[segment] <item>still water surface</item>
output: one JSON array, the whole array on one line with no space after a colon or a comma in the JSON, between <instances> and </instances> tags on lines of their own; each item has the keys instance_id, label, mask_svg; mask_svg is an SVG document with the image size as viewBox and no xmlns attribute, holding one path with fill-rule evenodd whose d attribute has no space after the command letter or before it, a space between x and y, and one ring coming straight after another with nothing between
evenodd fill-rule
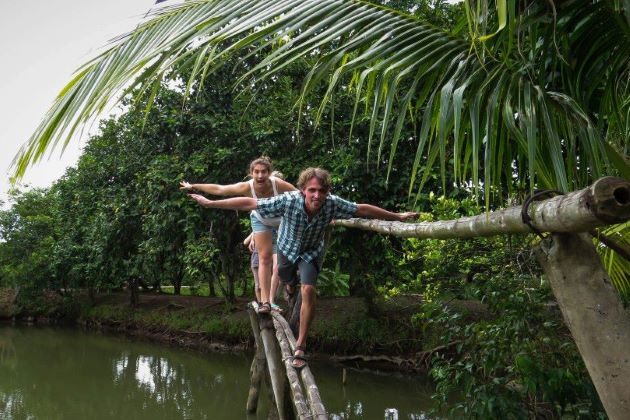
<instances>
[{"instance_id":1,"label":"still water surface","mask_svg":"<svg viewBox=\"0 0 630 420\"><path fill-rule=\"evenodd\" d=\"M266 390L261 395L257 415L246 415L245 407L249 386L249 370L252 354L198 353L130 339L126 337L93 333L72 329L0 326L0 419L199 419L266 419L269 409ZM429 396L432 392L430 384L420 378L383 375L348 370L346 386L341 383L343 369L313 362L311 366L330 419L424 419L431 404Z\"/></svg>"}]
</instances>

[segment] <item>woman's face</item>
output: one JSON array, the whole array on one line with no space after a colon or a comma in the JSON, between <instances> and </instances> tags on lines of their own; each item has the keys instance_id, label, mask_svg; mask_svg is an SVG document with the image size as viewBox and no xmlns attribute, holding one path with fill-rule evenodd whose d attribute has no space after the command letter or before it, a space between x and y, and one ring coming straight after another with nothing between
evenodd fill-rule
<instances>
[{"instance_id":1,"label":"woman's face","mask_svg":"<svg viewBox=\"0 0 630 420\"><path fill-rule=\"evenodd\" d=\"M253 168L251 175L255 182L260 185L265 184L270 175L270 173L266 165L262 164L256 164Z\"/></svg>"}]
</instances>

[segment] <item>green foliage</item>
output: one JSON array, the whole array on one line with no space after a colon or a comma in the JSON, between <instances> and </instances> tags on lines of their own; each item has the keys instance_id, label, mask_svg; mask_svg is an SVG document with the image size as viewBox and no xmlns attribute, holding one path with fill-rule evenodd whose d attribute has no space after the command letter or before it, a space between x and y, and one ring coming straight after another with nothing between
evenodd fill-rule
<instances>
[{"instance_id":1,"label":"green foliage","mask_svg":"<svg viewBox=\"0 0 630 420\"><path fill-rule=\"evenodd\" d=\"M489 319L466 320L458 313L450 309L439 300L425 304L423 311L415 317L416 323L426 329L439 332L439 339L434 343L447 349L435 353L430 372L436 383L436 399L444 406L451 407L451 414L471 418L501 418L556 417L569 414L577 418L604 418L603 409L573 341L557 310L551 304L551 289L537 277L514 275L516 276L494 276L484 285L476 289L477 297L486 304L490 312ZM453 402L452 395L462 395Z\"/></svg>"},{"instance_id":2,"label":"green foliage","mask_svg":"<svg viewBox=\"0 0 630 420\"><path fill-rule=\"evenodd\" d=\"M81 296L70 293L61 294L55 292L43 291L30 286L25 288L20 288L16 298L16 307L14 315L19 318L24 317L47 318L53 321L71 322L77 319L80 314L85 303L85 299Z\"/></svg>"},{"instance_id":3,"label":"green foliage","mask_svg":"<svg viewBox=\"0 0 630 420\"><path fill-rule=\"evenodd\" d=\"M22 287L26 289L53 289L60 286L54 272L53 257L59 232L57 226L59 222L56 211L56 198L42 189L34 189L30 191L21 191L14 188L10 193L11 207L7 210L0 210L0 286L7 287Z\"/></svg>"},{"instance_id":4,"label":"green foliage","mask_svg":"<svg viewBox=\"0 0 630 420\"><path fill-rule=\"evenodd\" d=\"M205 235L186 241L183 259L185 267L185 275L190 283L190 294L197 295L215 296L216 292L212 290L214 283L220 281L218 274L219 268L217 255L220 251L218 247L213 243L209 237ZM200 285L207 280L209 284ZM206 293L203 293L200 289L205 289ZM208 280L209 276L213 277Z\"/></svg>"},{"instance_id":5,"label":"green foliage","mask_svg":"<svg viewBox=\"0 0 630 420\"><path fill-rule=\"evenodd\" d=\"M616 254L611 248L598 241L598 236L594 240L596 248L602 259L602 263L615 287L619 292L625 306L630 305L630 261L621 256ZM630 249L630 222L626 222L618 225L610 226L600 231L605 235L627 250Z\"/></svg>"},{"instance_id":6,"label":"green foliage","mask_svg":"<svg viewBox=\"0 0 630 420\"><path fill-rule=\"evenodd\" d=\"M317 341L317 348L327 352L346 354L370 354L376 352L404 354L415 350L418 342L414 332L407 327L407 322L400 323L382 318L371 317L367 312L355 317L344 317L342 312L333 318L322 316L312 325L312 333L308 340Z\"/></svg>"},{"instance_id":7,"label":"green foliage","mask_svg":"<svg viewBox=\"0 0 630 420\"><path fill-rule=\"evenodd\" d=\"M339 260L333 270L323 267L319 274L317 289L319 294L323 296L349 296L349 275L342 272L341 273Z\"/></svg>"},{"instance_id":8,"label":"green foliage","mask_svg":"<svg viewBox=\"0 0 630 420\"><path fill-rule=\"evenodd\" d=\"M421 293L426 294L432 290L437 290L441 293L446 293L458 298L474 298L471 288L474 284L480 284L488 280L492 274L500 273L513 265L515 259L521 258L522 248L515 246L517 238L507 235L488 238L460 239L447 240L429 239L420 240L413 238L407 239L403 245L403 255L398 261L397 272L401 278L386 283L380 287L381 292L387 295L405 293ZM426 222L441 220L453 220L463 217L474 216L483 213L483 209L474 199L468 198L459 199L436 195L431 192L427 194L426 203L430 212L421 213L420 220Z\"/></svg>"},{"instance_id":9,"label":"green foliage","mask_svg":"<svg viewBox=\"0 0 630 420\"><path fill-rule=\"evenodd\" d=\"M414 321L424 336L424 349L434 349L430 372L436 383L436 398L442 406L450 408L453 416L471 418L501 418L558 417L566 414L586 418L602 415L603 409L571 337L553 303L553 296L529 250L531 244L527 236L517 237L504 236L469 240L408 240L405 244L405 257L400 263L400 272L405 276L403 281L387 284L380 289L386 296L412 292L423 294L423 311L414 317ZM423 221L453 219L483 213L475 200L438 197L431 193L427 197L431 212L422 214ZM449 304L454 299L465 299L484 303L489 313L479 312L479 308L461 309L461 305Z\"/></svg>"}]
</instances>

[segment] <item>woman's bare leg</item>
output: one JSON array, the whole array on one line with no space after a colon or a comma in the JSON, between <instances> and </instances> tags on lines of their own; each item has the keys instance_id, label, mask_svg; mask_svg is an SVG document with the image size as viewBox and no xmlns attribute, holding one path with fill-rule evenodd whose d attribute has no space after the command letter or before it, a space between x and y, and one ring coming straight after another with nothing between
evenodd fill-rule
<instances>
[{"instance_id":1,"label":"woman's bare leg","mask_svg":"<svg viewBox=\"0 0 630 420\"><path fill-rule=\"evenodd\" d=\"M269 300L272 305L275 301L275 299L277 292L277 291L279 284L280 279L279 278L277 264L277 254L273 254L273 269L271 279L270 293Z\"/></svg>"},{"instance_id":2,"label":"woman's bare leg","mask_svg":"<svg viewBox=\"0 0 630 420\"><path fill-rule=\"evenodd\" d=\"M254 288L256 300L257 302L261 302L261 298L260 287L258 276L258 267L251 267L251 269L254 279Z\"/></svg>"},{"instance_id":3,"label":"woman's bare leg","mask_svg":"<svg viewBox=\"0 0 630 420\"><path fill-rule=\"evenodd\" d=\"M273 263L272 252L272 235L270 231L263 232L255 232L255 242L259 257L259 261L258 274L260 287L261 301L262 303L270 302L270 298L269 294L270 290L271 276Z\"/></svg>"}]
</instances>

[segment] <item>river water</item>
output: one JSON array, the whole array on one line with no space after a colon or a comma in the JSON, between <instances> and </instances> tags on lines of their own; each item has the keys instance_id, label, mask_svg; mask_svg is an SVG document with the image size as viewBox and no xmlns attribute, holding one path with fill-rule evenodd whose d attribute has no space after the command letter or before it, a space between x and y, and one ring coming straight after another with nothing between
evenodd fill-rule
<instances>
[{"instance_id":1,"label":"river water","mask_svg":"<svg viewBox=\"0 0 630 420\"><path fill-rule=\"evenodd\" d=\"M107 335L74 329L0 326L0 419L121 419L267 419L269 407L266 389L261 394L258 411L253 415L246 414L245 407L249 386L249 369L253 355L249 354L198 353L115 335ZM431 385L421 378L378 374L347 370L346 384L342 385L342 368L312 361L311 366L330 419L425 419L427 410L431 407Z\"/></svg>"}]
</instances>

